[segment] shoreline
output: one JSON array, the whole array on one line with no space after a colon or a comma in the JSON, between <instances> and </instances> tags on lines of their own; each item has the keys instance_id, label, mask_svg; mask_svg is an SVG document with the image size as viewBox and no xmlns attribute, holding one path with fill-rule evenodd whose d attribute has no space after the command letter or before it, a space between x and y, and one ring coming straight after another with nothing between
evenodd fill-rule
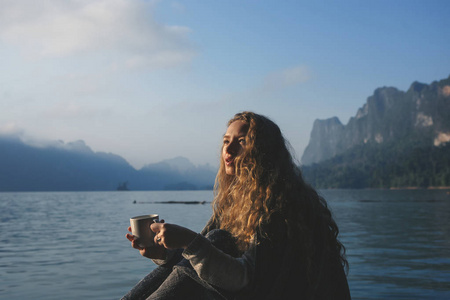
<instances>
[{"instance_id":1,"label":"shoreline","mask_svg":"<svg viewBox=\"0 0 450 300\"><path fill-rule=\"evenodd\" d=\"M388 189L393 190L445 190L450 189L450 186L430 186L428 187L391 187Z\"/></svg>"},{"instance_id":2,"label":"shoreline","mask_svg":"<svg viewBox=\"0 0 450 300\"><path fill-rule=\"evenodd\" d=\"M317 188L317 190L450 190L450 186L431 186L429 187L398 187L378 188Z\"/></svg>"},{"instance_id":3,"label":"shoreline","mask_svg":"<svg viewBox=\"0 0 450 300\"><path fill-rule=\"evenodd\" d=\"M364 188L315 188L318 190L450 190L450 186L438 186L420 187L413 186L409 187L398 187L376 188L372 188L368 187ZM84 192L123 192L125 191L109 190L0 190L0 193L46 193L50 192L51 193ZM173 192L196 191L200 192L203 191L212 191L212 189L196 189L191 190L187 189L183 190L172 189L174 190L160 189L152 190L128 190L124 192Z\"/></svg>"}]
</instances>

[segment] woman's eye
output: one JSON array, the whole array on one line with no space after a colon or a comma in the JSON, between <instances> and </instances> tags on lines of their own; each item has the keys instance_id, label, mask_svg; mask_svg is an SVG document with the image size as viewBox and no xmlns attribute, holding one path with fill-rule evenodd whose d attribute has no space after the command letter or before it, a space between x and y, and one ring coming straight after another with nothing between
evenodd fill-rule
<instances>
[{"instance_id":1,"label":"woman's eye","mask_svg":"<svg viewBox=\"0 0 450 300\"><path fill-rule=\"evenodd\" d=\"M228 144L230 142L227 140L225 140L224 139L223 144Z\"/></svg>"},{"instance_id":2,"label":"woman's eye","mask_svg":"<svg viewBox=\"0 0 450 300\"><path fill-rule=\"evenodd\" d=\"M246 141L245 143L245 139L240 139L239 142L244 145L245 145Z\"/></svg>"}]
</instances>

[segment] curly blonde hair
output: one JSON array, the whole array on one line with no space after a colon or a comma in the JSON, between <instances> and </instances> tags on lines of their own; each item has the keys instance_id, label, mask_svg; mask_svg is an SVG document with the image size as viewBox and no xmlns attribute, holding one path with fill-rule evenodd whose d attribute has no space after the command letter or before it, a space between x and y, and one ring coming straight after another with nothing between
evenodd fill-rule
<instances>
[{"instance_id":1,"label":"curly blonde hair","mask_svg":"<svg viewBox=\"0 0 450 300\"><path fill-rule=\"evenodd\" d=\"M337 239L339 231L323 198L303 180L300 170L294 162L288 142L284 138L278 126L267 117L248 111L237 114L228 122L228 126L235 121L242 121L248 124L248 129L244 151L235 158L235 175L226 175L224 160L221 159L214 189L213 218L220 226L220 228L229 231L237 239L239 249L244 250L248 248L254 236L259 235L270 240L279 233L270 232L270 224L275 219L281 219L287 231L287 238L297 251L301 252L307 266L312 260L319 246L322 251L339 255L342 265L347 266L347 262L344 255L345 250L343 246Z\"/></svg>"}]
</instances>

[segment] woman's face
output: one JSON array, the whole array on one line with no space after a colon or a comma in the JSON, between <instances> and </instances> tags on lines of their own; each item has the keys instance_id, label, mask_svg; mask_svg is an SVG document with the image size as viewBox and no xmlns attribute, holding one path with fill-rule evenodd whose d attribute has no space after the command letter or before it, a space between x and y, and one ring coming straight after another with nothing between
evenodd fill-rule
<instances>
[{"instance_id":1,"label":"woman's face","mask_svg":"<svg viewBox=\"0 0 450 300\"><path fill-rule=\"evenodd\" d=\"M222 158L224 161L225 167L225 171L227 175L235 175L235 158L242 152L245 147L245 137L248 131L249 127L247 123L238 120L230 124L223 138Z\"/></svg>"}]
</instances>

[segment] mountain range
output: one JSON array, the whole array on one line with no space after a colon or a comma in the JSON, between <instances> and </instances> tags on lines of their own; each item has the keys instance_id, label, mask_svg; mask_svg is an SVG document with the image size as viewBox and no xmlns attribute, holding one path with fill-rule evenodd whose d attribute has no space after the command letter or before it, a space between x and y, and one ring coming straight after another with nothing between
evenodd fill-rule
<instances>
[{"instance_id":1,"label":"mountain range","mask_svg":"<svg viewBox=\"0 0 450 300\"><path fill-rule=\"evenodd\" d=\"M343 125L337 117L314 121L309 143L305 150L301 159L303 172L307 180L316 187L329 188L368 188L409 187L450 186L450 77L427 84L414 82L406 92L393 87L384 87L376 89L374 93L349 121L347 125Z\"/></svg>"},{"instance_id":2,"label":"mountain range","mask_svg":"<svg viewBox=\"0 0 450 300\"><path fill-rule=\"evenodd\" d=\"M305 179L317 188L374 188L450 186L450 77L428 84L414 82L406 92L393 87L384 87L376 89L374 93L349 121L345 126L337 117L315 121L308 144L301 159L301 166ZM7 135L0 135L0 191L78 191L143 190L179 190L212 189L217 169L208 165L195 166L187 158L179 157L147 165L138 170L121 157L111 153L95 152L82 141L67 143L56 141L44 146L25 143L17 136Z\"/></svg>"},{"instance_id":3,"label":"mountain range","mask_svg":"<svg viewBox=\"0 0 450 300\"><path fill-rule=\"evenodd\" d=\"M125 189L137 190L212 189L216 172L214 168L208 165L194 166L187 158L179 157L153 164L149 164L138 170L132 167L126 160L119 156L111 153L97 152L92 151L82 140L70 143L57 142L44 146L35 146L27 144L17 137L13 136L0 136L0 191L91 191Z\"/></svg>"}]
</instances>

